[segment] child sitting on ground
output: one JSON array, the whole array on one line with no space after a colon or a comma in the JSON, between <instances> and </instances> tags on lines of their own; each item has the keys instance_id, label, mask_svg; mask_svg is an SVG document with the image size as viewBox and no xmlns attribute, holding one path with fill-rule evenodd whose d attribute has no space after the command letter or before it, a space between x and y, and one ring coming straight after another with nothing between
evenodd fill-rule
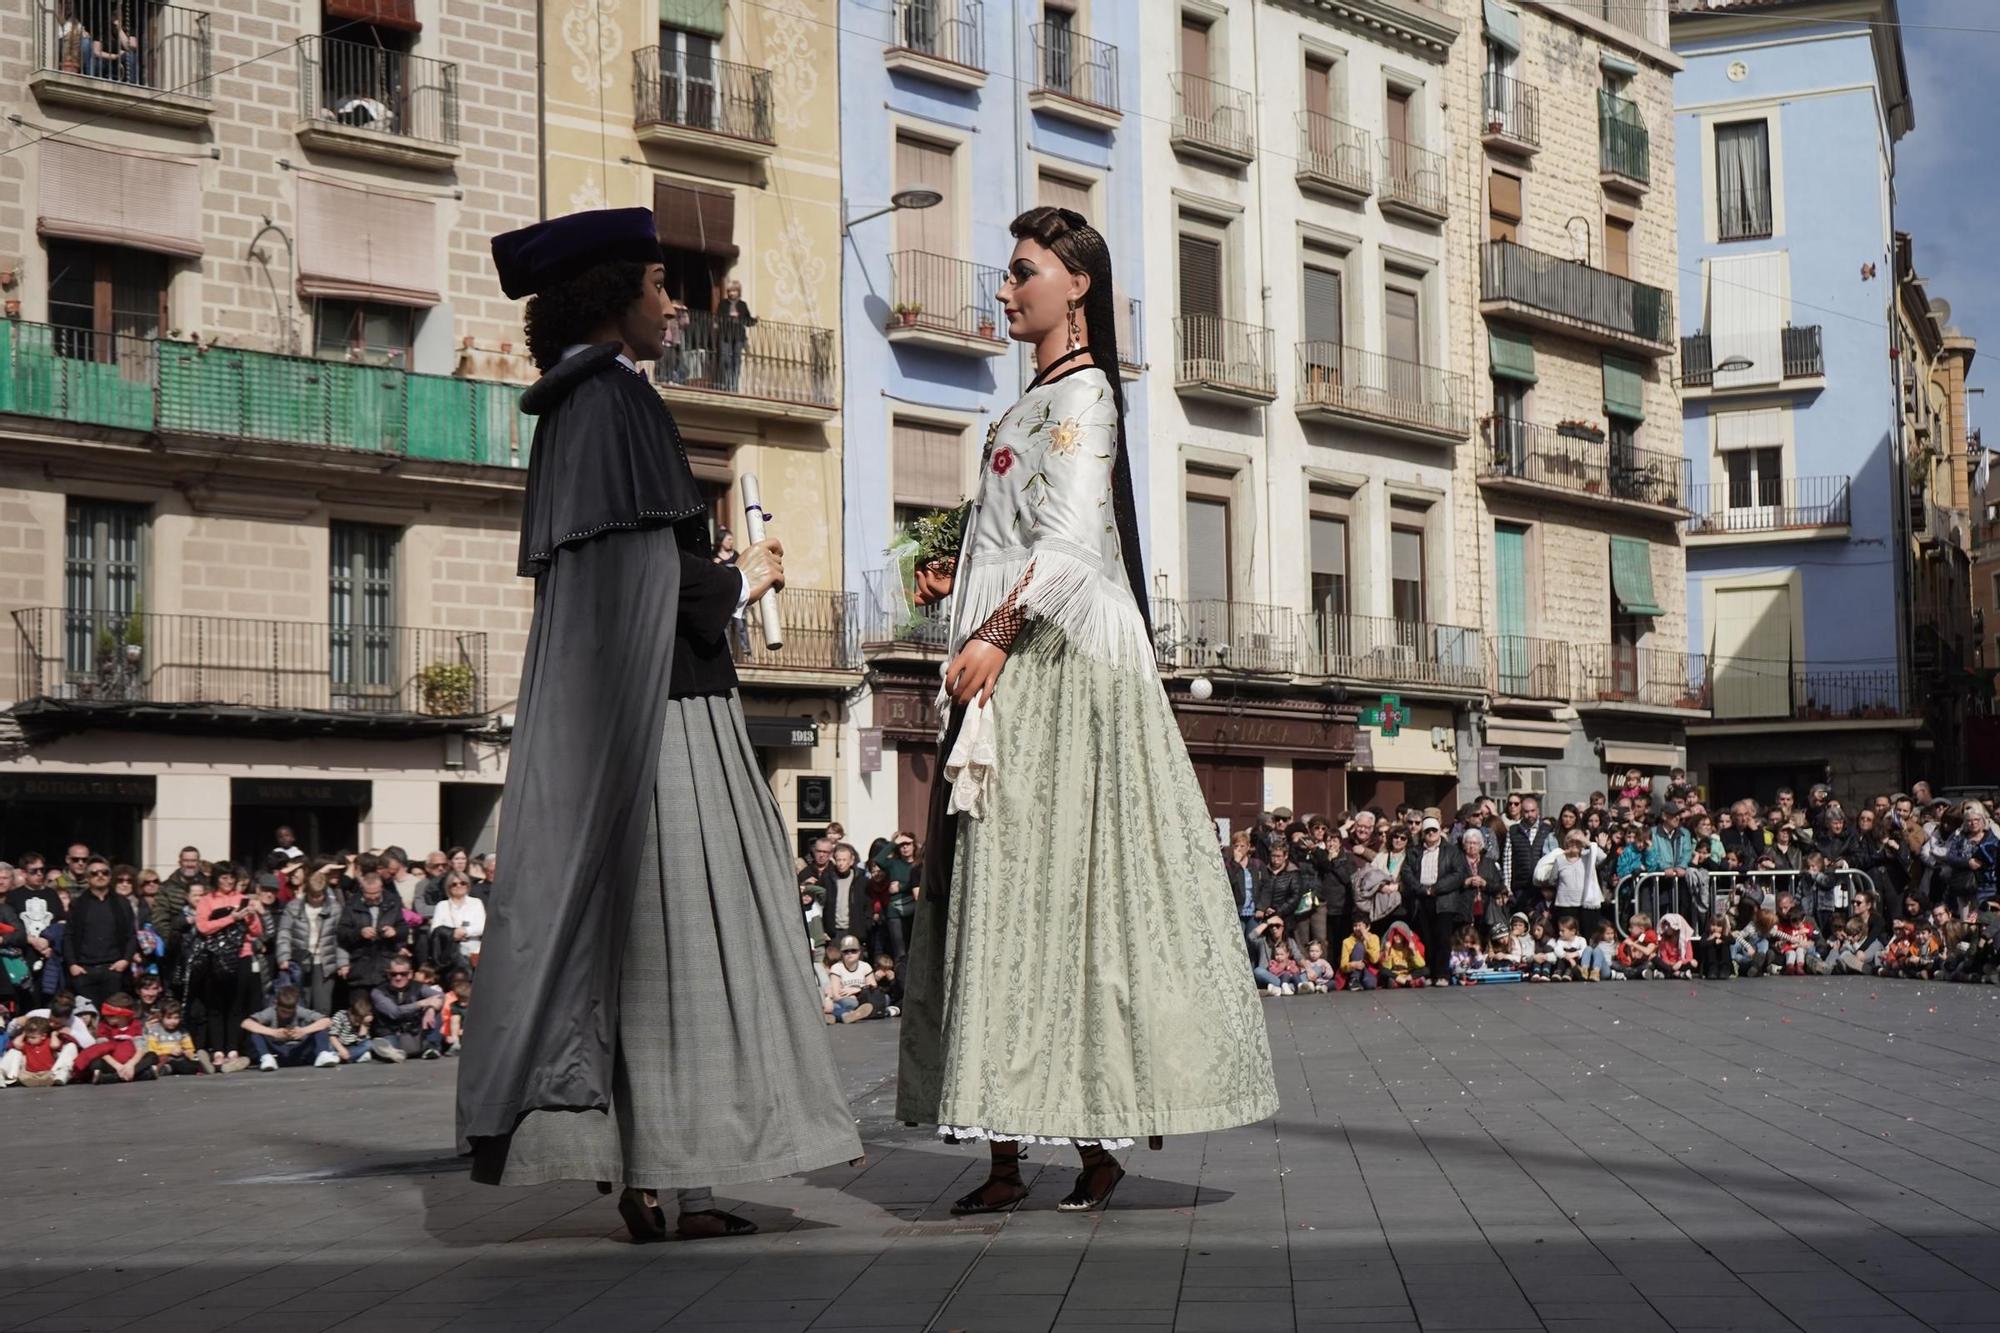
<instances>
[{"instance_id":1,"label":"child sitting on ground","mask_svg":"<svg viewBox=\"0 0 2000 1333\"><path fill-rule=\"evenodd\" d=\"M1676 913L1667 913L1661 917L1658 934L1658 951L1655 961L1656 973L1669 979L1690 979L1698 972L1692 928L1686 918Z\"/></svg>"},{"instance_id":2,"label":"child sitting on ground","mask_svg":"<svg viewBox=\"0 0 2000 1333\"><path fill-rule=\"evenodd\" d=\"M107 999L100 1010L95 1042L77 1053L74 1075L77 1080L98 1084L152 1080L157 1077L150 1057L144 1045L144 1032L135 1000L128 993L118 992Z\"/></svg>"},{"instance_id":3,"label":"child sitting on ground","mask_svg":"<svg viewBox=\"0 0 2000 1333\"><path fill-rule=\"evenodd\" d=\"M1268 970L1276 979L1282 994L1289 995L1295 994L1303 977L1303 969L1294 955L1295 946L1292 941L1280 938L1274 945L1273 956L1267 966Z\"/></svg>"},{"instance_id":4,"label":"child sitting on ground","mask_svg":"<svg viewBox=\"0 0 2000 1333\"><path fill-rule=\"evenodd\" d=\"M1596 982L1611 979L1624 979L1624 974L1617 969L1616 959L1620 941L1616 928L1609 920L1599 921L1594 940L1589 941L1583 960L1586 981Z\"/></svg>"},{"instance_id":5,"label":"child sitting on ground","mask_svg":"<svg viewBox=\"0 0 2000 1333\"><path fill-rule=\"evenodd\" d=\"M77 1050L68 1033L54 1027L49 1018L36 1016L26 1019L5 1053L0 1055L0 1088L15 1084L27 1087L62 1086L69 1081Z\"/></svg>"},{"instance_id":6,"label":"child sitting on ground","mask_svg":"<svg viewBox=\"0 0 2000 1333\"><path fill-rule=\"evenodd\" d=\"M1588 947L1578 932L1578 924L1575 917L1566 915L1559 919L1557 936L1549 942L1551 958L1550 974L1553 980L1563 982L1584 980L1585 970L1584 957Z\"/></svg>"},{"instance_id":7,"label":"child sitting on ground","mask_svg":"<svg viewBox=\"0 0 2000 1333\"><path fill-rule=\"evenodd\" d=\"M1555 954L1552 941L1557 931L1556 918L1551 915L1536 918L1531 926L1530 951L1530 981L1548 983L1554 979Z\"/></svg>"},{"instance_id":8,"label":"child sitting on ground","mask_svg":"<svg viewBox=\"0 0 2000 1333\"><path fill-rule=\"evenodd\" d=\"M183 1029L183 1011L178 1001L166 1000L145 1028L144 1042L147 1052L154 1057L157 1073L162 1076L177 1075L196 1075L211 1071L204 1062L205 1054L197 1051L192 1036Z\"/></svg>"},{"instance_id":9,"label":"child sitting on ground","mask_svg":"<svg viewBox=\"0 0 2000 1333\"><path fill-rule=\"evenodd\" d=\"M1516 912L1510 917L1504 948L1509 966L1525 975L1532 971L1535 950L1535 942L1532 935L1532 924L1527 914Z\"/></svg>"},{"instance_id":10,"label":"child sitting on ground","mask_svg":"<svg viewBox=\"0 0 2000 1333\"><path fill-rule=\"evenodd\" d=\"M461 1052L464 1028L472 994L472 981L469 974L462 971L453 973L442 1012L442 1030L447 1054L457 1055Z\"/></svg>"},{"instance_id":11,"label":"child sitting on ground","mask_svg":"<svg viewBox=\"0 0 2000 1333\"><path fill-rule=\"evenodd\" d=\"M1612 966L1618 974L1628 979L1641 979L1660 970L1656 966L1660 949L1660 936L1654 931L1650 917L1644 913L1635 913L1628 919L1625 936L1618 942Z\"/></svg>"},{"instance_id":12,"label":"child sitting on ground","mask_svg":"<svg viewBox=\"0 0 2000 1333\"><path fill-rule=\"evenodd\" d=\"M1338 989L1356 989L1375 990L1378 984L1378 969L1382 956L1381 942L1371 929L1366 919L1358 918L1352 923L1351 934L1342 944L1339 966L1334 985Z\"/></svg>"},{"instance_id":13,"label":"child sitting on ground","mask_svg":"<svg viewBox=\"0 0 2000 1333\"><path fill-rule=\"evenodd\" d=\"M1450 985L1476 985L1485 969L1485 956L1479 945L1476 928L1468 924L1458 929L1453 940L1453 948L1448 960Z\"/></svg>"},{"instance_id":14,"label":"child sitting on ground","mask_svg":"<svg viewBox=\"0 0 2000 1333\"><path fill-rule=\"evenodd\" d=\"M1704 979L1728 979L1732 974L1732 941L1730 917L1726 913L1717 912L1709 916L1705 934L1694 946L1700 976Z\"/></svg>"},{"instance_id":15,"label":"child sitting on ground","mask_svg":"<svg viewBox=\"0 0 2000 1333\"><path fill-rule=\"evenodd\" d=\"M894 958L887 954L879 954L875 961L875 985L882 993L888 1004L887 1013L890 1017L900 1016L903 997L903 985L899 978Z\"/></svg>"},{"instance_id":16,"label":"child sitting on ground","mask_svg":"<svg viewBox=\"0 0 2000 1333\"><path fill-rule=\"evenodd\" d=\"M1335 972L1332 963L1326 958L1324 944L1315 939L1307 947L1307 958L1303 966L1303 977L1299 987L1301 991L1316 993L1327 993L1333 989Z\"/></svg>"},{"instance_id":17,"label":"child sitting on ground","mask_svg":"<svg viewBox=\"0 0 2000 1333\"><path fill-rule=\"evenodd\" d=\"M1381 958L1381 969L1390 988L1421 988L1425 985L1427 965L1423 949L1408 925L1400 921L1391 925L1385 937Z\"/></svg>"},{"instance_id":18,"label":"child sitting on ground","mask_svg":"<svg viewBox=\"0 0 2000 1333\"><path fill-rule=\"evenodd\" d=\"M1739 977L1753 977L1767 974L1773 965L1772 951L1776 944L1777 915L1769 909L1759 909L1749 924L1735 934L1731 947L1731 955Z\"/></svg>"},{"instance_id":19,"label":"child sitting on ground","mask_svg":"<svg viewBox=\"0 0 2000 1333\"><path fill-rule=\"evenodd\" d=\"M1815 922L1797 904L1788 907L1779 921L1773 936L1773 948L1779 960L1783 976L1802 976L1806 974L1808 961L1817 958Z\"/></svg>"},{"instance_id":20,"label":"child sitting on ground","mask_svg":"<svg viewBox=\"0 0 2000 1333\"><path fill-rule=\"evenodd\" d=\"M332 1015L330 1020L329 1037L333 1049L347 1062L354 1063L371 1061L371 1048L374 1038L374 1012L371 998L366 991L357 989L352 993L349 1007Z\"/></svg>"}]
</instances>

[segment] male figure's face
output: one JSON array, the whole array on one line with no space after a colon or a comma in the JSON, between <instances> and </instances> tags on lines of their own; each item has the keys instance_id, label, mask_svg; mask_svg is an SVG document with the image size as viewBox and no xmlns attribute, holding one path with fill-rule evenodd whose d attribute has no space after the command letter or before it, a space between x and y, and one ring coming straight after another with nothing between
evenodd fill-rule
<instances>
[{"instance_id":1,"label":"male figure's face","mask_svg":"<svg viewBox=\"0 0 2000 1333\"><path fill-rule=\"evenodd\" d=\"M1366 842L1373 842L1376 828L1376 819L1372 811L1363 811L1356 815L1354 822L1354 832L1357 839Z\"/></svg>"},{"instance_id":2,"label":"male figure's face","mask_svg":"<svg viewBox=\"0 0 2000 1333\"><path fill-rule=\"evenodd\" d=\"M427 857L425 863L425 873L430 877L435 878L444 875L449 867L448 859L441 853L434 852Z\"/></svg>"},{"instance_id":3,"label":"male figure's face","mask_svg":"<svg viewBox=\"0 0 2000 1333\"><path fill-rule=\"evenodd\" d=\"M1521 802L1521 816L1524 821L1532 823L1538 821L1540 816L1540 809L1538 800L1533 797L1524 797Z\"/></svg>"},{"instance_id":4,"label":"male figure's face","mask_svg":"<svg viewBox=\"0 0 2000 1333\"><path fill-rule=\"evenodd\" d=\"M815 843L812 848L812 856L815 866L823 868L828 864L832 854L832 846L823 839Z\"/></svg>"},{"instance_id":5,"label":"male figure's face","mask_svg":"<svg viewBox=\"0 0 2000 1333\"><path fill-rule=\"evenodd\" d=\"M199 872L200 864L199 852L188 848L180 853L178 859L178 867L184 877L191 877Z\"/></svg>"},{"instance_id":6,"label":"male figure's face","mask_svg":"<svg viewBox=\"0 0 2000 1333\"><path fill-rule=\"evenodd\" d=\"M835 850L832 854L832 863L836 871L843 876L852 871L855 863L854 853L843 847Z\"/></svg>"}]
</instances>

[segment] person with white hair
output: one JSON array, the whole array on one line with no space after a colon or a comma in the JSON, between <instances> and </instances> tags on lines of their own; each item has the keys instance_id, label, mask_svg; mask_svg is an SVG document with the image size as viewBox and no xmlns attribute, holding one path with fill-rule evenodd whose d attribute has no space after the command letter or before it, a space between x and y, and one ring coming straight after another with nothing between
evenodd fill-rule
<instances>
[{"instance_id":1,"label":"person with white hair","mask_svg":"<svg viewBox=\"0 0 2000 1333\"><path fill-rule=\"evenodd\" d=\"M1483 830L1475 826L1464 830L1456 846L1447 849L1434 912L1429 923L1435 936L1423 941L1434 984L1445 984L1450 980L1449 961L1452 944L1461 930L1489 908L1504 912L1505 880Z\"/></svg>"}]
</instances>

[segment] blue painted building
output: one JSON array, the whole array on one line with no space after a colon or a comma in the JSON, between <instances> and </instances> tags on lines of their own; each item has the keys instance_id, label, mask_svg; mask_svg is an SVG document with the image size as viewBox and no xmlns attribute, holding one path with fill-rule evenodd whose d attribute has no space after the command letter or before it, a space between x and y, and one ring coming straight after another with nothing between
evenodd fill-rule
<instances>
[{"instance_id":1,"label":"blue painted building","mask_svg":"<svg viewBox=\"0 0 2000 1333\"><path fill-rule=\"evenodd\" d=\"M986 430L1019 395L1034 372L1026 351L1007 340L995 296L1012 244L1007 225L1023 209L1045 203L1077 208L1104 231L1112 247L1121 305L1120 358L1134 377L1145 360L1137 301L1144 289L1139 136L1135 122L1140 5L1099 3L1085 7L1052 0L888 0L841 7L840 61L842 178L848 228L842 250L845 587L859 591L867 685L853 715L864 736L848 749L850 825L861 830L921 829L930 783L942 625L909 614L883 557L900 524L924 512L954 505L971 490ZM1128 425L1142 517L1148 483L1144 395L1130 391Z\"/></svg>"},{"instance_id":2,"label":"blue painted building","mask_svg":"<svg viewBox=\"0 0 2000 1333\"><path fill-rule=\"evenodd\" d=\"M1689 726L1689 766L1723 796L1832 779L1842 791L1886 791L1900 785L1919 731L1909 654L1909 500L1905 408L1891 349L1900 346L1892 193L1896 142L1914 125L1893 0L1861 5L1813 0L1762 0L1704 9L1690 0L1672 18L1673 48L1687 63L1675 86L1684 436L1692 483L1686 539L1690 650L1709 658L1712 720Z\"/></svg>"}]
</instances>

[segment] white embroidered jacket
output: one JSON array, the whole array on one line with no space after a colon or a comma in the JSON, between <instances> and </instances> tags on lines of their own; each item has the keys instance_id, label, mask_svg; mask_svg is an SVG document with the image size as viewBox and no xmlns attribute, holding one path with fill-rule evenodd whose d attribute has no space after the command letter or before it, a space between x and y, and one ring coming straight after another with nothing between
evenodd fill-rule
<instances>
[{"instance_id":1,"label":"white embroidered jacket","mask_svg":"<svg viewBox=\"0 0 2000 1333\"><path fill-rule=\"evenodd\" d=\"M1019 605L1029 618L1051 622L1079 652L1121 666L1153 670L1153 652L1126 577L1115 523L1112 478L1117 439L1115 401L1104 372L1091 366L1029 390L991 429L954 582L951 650L955 653L1025 578Z\"/></svg>"}]
</instances>

